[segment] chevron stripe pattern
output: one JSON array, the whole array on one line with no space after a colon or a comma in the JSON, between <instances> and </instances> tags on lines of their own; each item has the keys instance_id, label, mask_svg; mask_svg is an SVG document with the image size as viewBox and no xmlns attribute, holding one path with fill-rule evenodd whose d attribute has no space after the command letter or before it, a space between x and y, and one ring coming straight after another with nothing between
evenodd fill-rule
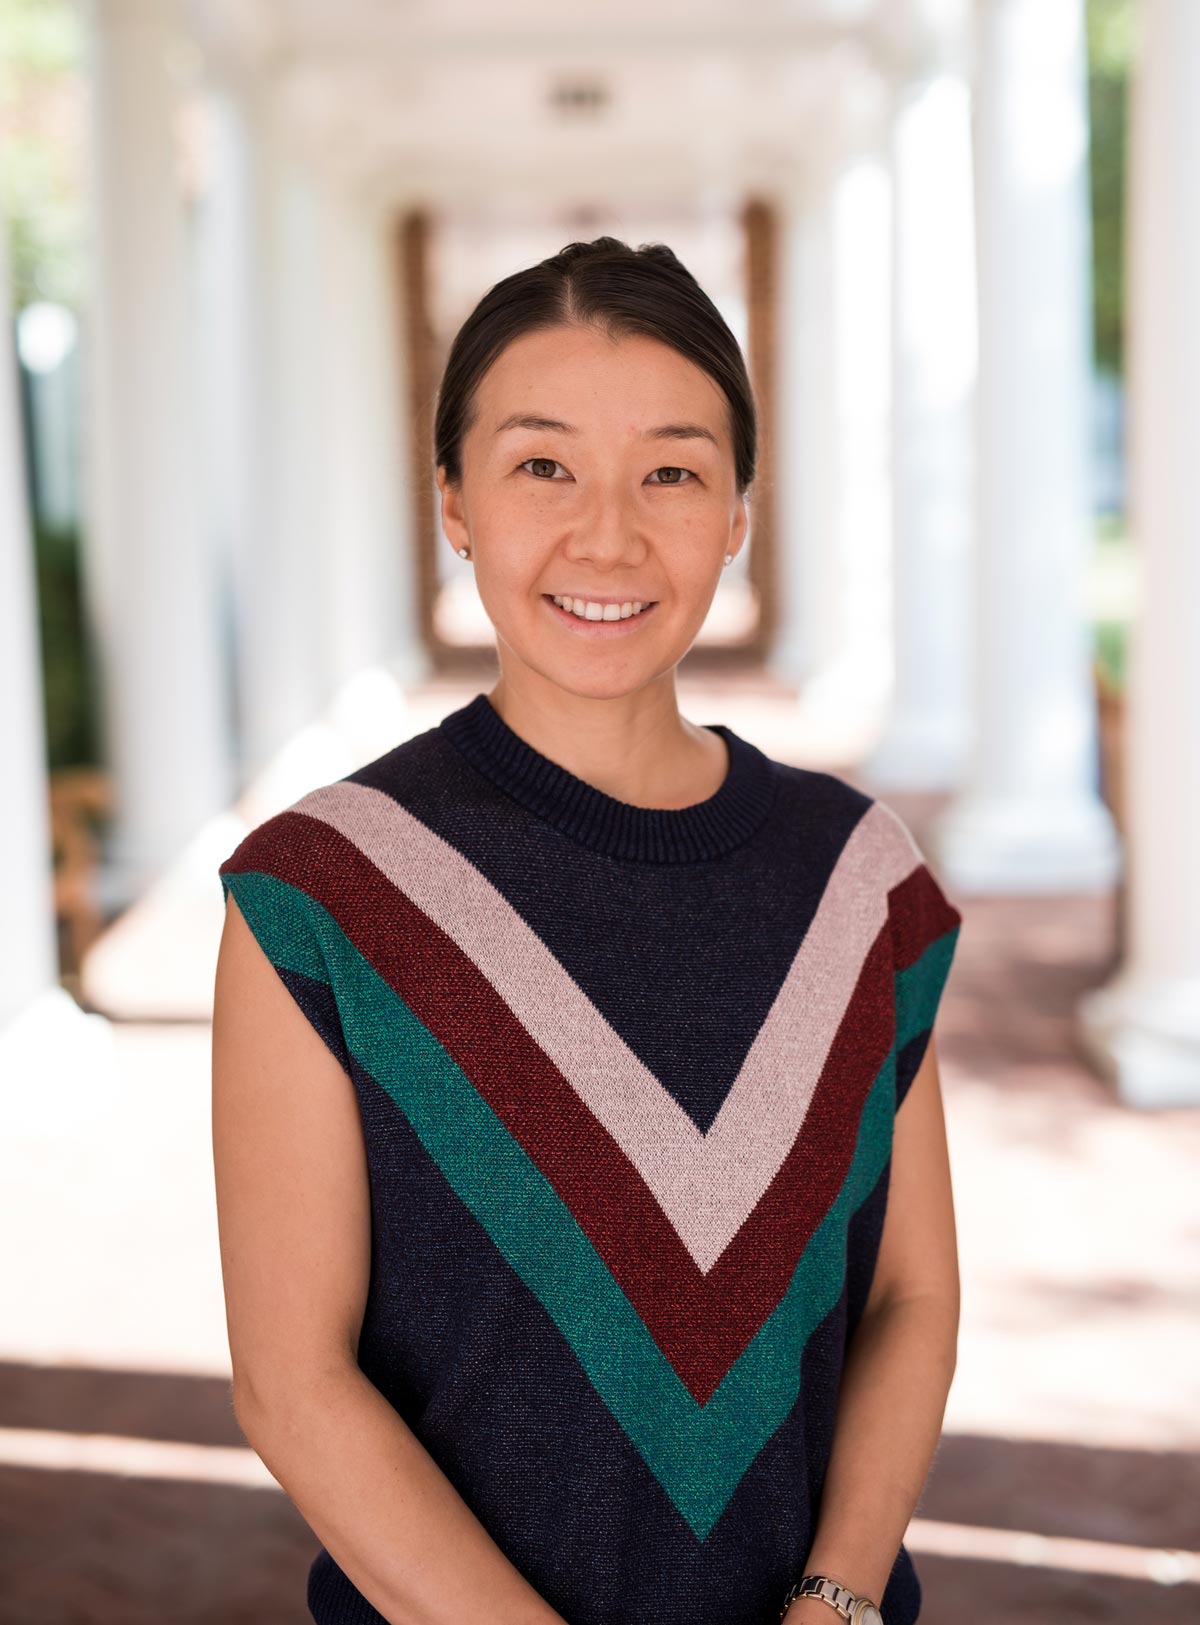
<instances>
[{"instance_id":1,"label":"chevron stripe pattern","mask_svg":"<svg viewBox=\"0 0 1200 1625\"><path fill-rule=\"evenodd\" d=\"M711 800L676 812L625 807L537 754L480 695L440 725L259 825L220 868L220 880L309 1021L342 1062L358 1100L371 1179L374 1258L359 1363L424 1442L516 1565L572 1625L622 1621L769 1620L807 1553L829 1449L843 1352L866 1300L885 1210L894 1116L923 1057L962 921L895 812L832 775L780 765L724 727L730 774ZM318 1621L381 1619L324 1550L309 1575L309 1607ZM916 1620L921 1588L903 1547L881 1604L888 1625Z\"/></svg>"}]
</instances>

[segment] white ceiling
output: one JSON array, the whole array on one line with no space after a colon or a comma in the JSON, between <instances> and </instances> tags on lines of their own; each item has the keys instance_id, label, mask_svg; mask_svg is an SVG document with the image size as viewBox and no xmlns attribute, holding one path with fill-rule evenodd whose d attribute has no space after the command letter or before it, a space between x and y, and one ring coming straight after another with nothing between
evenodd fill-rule
<instances>
[{"instance_id":1,"label":"white ceiling","mask_svg":"<svg viewBox=\"0 0 1200 1625\"><path fill-rule=\"evenodd\" d=\"M681 188L721 193L802 185L807 167L819 162L835 130L841 143L871 136L885 111L889 83L958 48L965 0L653 0L580 0L567 11L559 0L527 0L499 6L486 0L187 0L188 23L215 74L228 73L256 87L284 139L340 178L387 200L459 201L508 209L518 200L668 199Z\"/></svg>"}]
</instances>

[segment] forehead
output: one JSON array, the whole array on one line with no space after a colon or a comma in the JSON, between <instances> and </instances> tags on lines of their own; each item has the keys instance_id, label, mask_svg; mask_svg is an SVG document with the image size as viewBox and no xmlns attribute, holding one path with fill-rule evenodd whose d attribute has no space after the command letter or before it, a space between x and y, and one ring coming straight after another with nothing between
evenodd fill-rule
<instances>
[{"instance_id":1,"label":"forehead","mask_svg":"<svg viewBox=\"0 0 1200 1625\"><path fill-rule=\"evenodd\" d=\"M616 340L591 328L558 327L522 335L510 343L484 375L477 389L477 426L490 437L507 418L526 414L563 422L585 431L590 426L623 427L636 434L648 426L683 416L708 430L719 441L728 436L725 395L704 369L664 342L642 335L628 335Z\"/></svg>"}]
</instances>

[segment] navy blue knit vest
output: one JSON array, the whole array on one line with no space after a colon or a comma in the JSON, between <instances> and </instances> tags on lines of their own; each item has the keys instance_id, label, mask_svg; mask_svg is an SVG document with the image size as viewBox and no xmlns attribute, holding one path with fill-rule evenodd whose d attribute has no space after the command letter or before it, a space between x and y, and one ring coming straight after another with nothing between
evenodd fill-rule
<instances>
[{"instance_id":1,"label":"navy blue knit vest","mask_svg":"<svg viewBox=\"0 0 1200 1625\"><path fill-rule=\"evenodd\" d=\"M887 1198L894 1120L926 1047L961 922L896 813L835 775L781 764L721 724L729 771L714 795L682 810L640 809L603 793L531 748L480 693L441 723L262 823L221 866L220 877L303 1012L344 1066L357 1100L371 1181L372 1277L358 1352L360 1366L429 1451L511 1561L570 1625L774 1625L786 1587L804 1572L827 1469L843 1360L870 1290ZM377 1625L382 1617L323 1549L309 1572L308 1605L319 1625ZM913 1625L921 1605L917 1573L901 1545L880 1604L886 1625Z\"/></svg>"}]
</instances>

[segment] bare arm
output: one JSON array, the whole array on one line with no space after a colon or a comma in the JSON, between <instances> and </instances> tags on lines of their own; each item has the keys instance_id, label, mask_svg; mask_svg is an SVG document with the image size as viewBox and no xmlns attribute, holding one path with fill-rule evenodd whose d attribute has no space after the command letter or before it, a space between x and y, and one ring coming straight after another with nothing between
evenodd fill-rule
<instances>
[{"instance_id":1,"label":"bare arm","mask_svg":"<svg viewBox=\"0 0 1200 1625\"><path fill-rule=\"evenodd\" d=\"M394 1625L456 1625L483 1612L498 1625L563 1625L560 1618L510 1562L409 1427L357 1365L357 1349L369 1279L370 1239L369 1184L360 1122L351 1080L295 1003L230 897L216 973L213 1031L213 1149L222 1266L232 1367L234 1412L247 1439L353 1584Z\"/></svg>"},{"instance_id":2,"label":"bare arm","mask_svg":"<svg viewBox=\"0 0 1200 1625\"><path fill-rule=\"evenodd\" d=\"M870 1295L846 1356L833 1443L818 1520L805 1570L822 1573L879 1603L904 1534L924 1488L938 1442L956 1362L959 1313L959 1276L949 1157L933 1036L896 1118L887 1211ZM832 1610L820 1599L801 1599L788 1610L787 1625L824 1625Z\"/></svg>"}]
</instances>

